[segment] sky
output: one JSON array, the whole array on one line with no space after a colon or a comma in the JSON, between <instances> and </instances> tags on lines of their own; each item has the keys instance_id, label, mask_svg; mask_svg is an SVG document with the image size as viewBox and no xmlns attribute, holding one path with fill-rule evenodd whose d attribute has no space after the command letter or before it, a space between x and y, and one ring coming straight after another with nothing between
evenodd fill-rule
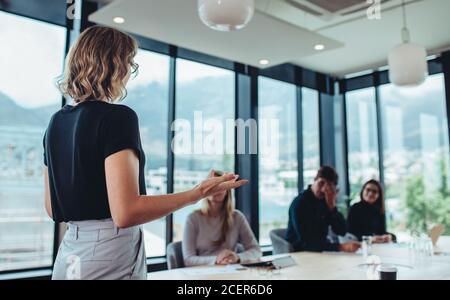
<instances>
[{"instance_id":1,"label":"sky","mask_svg":"<svg viewBox=\"0 0 450 300\"><path fill-rule=\"evenodd\" d=\"M65 28L34 20L9 14L4 12L0 12L0 91L13 99L18 105L28 108L32 108L56 103L60 103L61 96L55 85L56 78L61 75L64 63L65 37ZM130 80L128 87L132 88L141 85L146 85L153 81L167 83L169 76L169 57L147 51L140 50L136 58L140 68L139 76ZM178 64L178 70L188 70L182 72L178 72L177 77L178 82L184 83L204 77L212 77L223 76L229 71L179 59Z\"/></svg>"},{"instance_id":2,"label":"sky","mask_svg":"<svg viewBox=\"0 0 450 300\"><path fill-rule=\"evenodd\" d=\"M169 79L169 57L165 55L160 54L144 50L139 50L135 60L139 65L139 73L137 77L130 80L127 86L130 88L141 85L145 85L152 81L156 81L162 83L167 83ZM182 59L178 59L177 64L177 82L185 83L206 77L219 77L229 75L230 71Z\"/></svg>"},{"instance_id":3,"label":"sky","mask_svg":"<svg viewBox=\"0 0 450 300\"><path fill-rule=\"evenodd\" d=\"M52 104L60 101L60 95L57 90L54 83L56 77L60 75L62 70L65 41L65 29L60 27L1 12L0 13L0 91L12 98L20 105L26 107L35 107Z\"/></svg>"}]
</instances>

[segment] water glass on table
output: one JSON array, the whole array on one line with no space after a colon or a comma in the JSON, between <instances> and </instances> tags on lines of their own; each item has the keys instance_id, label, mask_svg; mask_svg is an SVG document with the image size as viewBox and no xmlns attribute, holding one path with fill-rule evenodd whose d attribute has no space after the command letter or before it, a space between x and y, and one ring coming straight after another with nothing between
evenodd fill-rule
<instances>
[{"instance_id":1,"label":"water glass on table","mask_svg":"<svg viewBox=\"0 0 450 300\"><path fill-rule=\"evenodd\" d=\"M422 239L422 249L423 255L425 258L432 257L434 253L434 247L431 238L427 236L424 236Z\"/></svg>"},{"instance_id":2,"label":"water glass on table","mask_svg":"<svg viewBox=\"0 0 450 300\"><path fill-rule=\"evenodd\" d=\"M410 248L409 256L411 263L417 267L423 267L427 265L428 260L432 258L434 254L434 249L433 244L431 238L425 235L419 236L417 235L412 237L414 238L411 240L409 250Z\"/></svg>"},{"instance_id":3,"label":"water glass on table","mask_svg":"<svg viewBox=\"0 0 450 300\"><path fill-rule=\"evenodd\" d=\"M373 238L372 236L362 236L361 247L362 252L364 259L367 259L371 254L371 249Z\"/></svg>"}]
</instances>

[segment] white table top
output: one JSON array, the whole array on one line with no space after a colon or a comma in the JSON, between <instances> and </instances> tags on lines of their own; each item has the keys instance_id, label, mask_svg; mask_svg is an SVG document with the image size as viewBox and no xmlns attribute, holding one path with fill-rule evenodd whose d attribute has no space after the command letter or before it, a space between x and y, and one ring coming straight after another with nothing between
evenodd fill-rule
<instances>
[{"instance_id":1,"label":"white table top","mask_svg":"<svg viewBox=\"0 0 450 300\"><path fill-rule=\"evenodd\" d=\"M321 279L326 280L367 280L373 269L366 266L362 255L358 253L354 254L340 253L322 253L298 252L278 256L290 256L296 261L297 265L276 271L269 272L254 268L248 268L244 270L238 270L233 266L206 266L148 273L148 279L155 280L303 280ZM392 264L398 268L398 280L407 279L429 280L434 279L450 279L450 237L442 237L434 251L444 253L421 259L414 256L407 245L398 244L380 245L373 245L371 254L378 256L383 264ZM268 256L262 259L269 260L277 256Z\"/></svg>"}]
</instances>

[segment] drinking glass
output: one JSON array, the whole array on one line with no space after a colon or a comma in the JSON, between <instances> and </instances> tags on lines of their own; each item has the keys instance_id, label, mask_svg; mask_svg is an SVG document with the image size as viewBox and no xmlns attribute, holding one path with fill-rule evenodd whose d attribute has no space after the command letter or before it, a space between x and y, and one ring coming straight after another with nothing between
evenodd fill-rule
<instances>
[{"instance_id":1,"label":"drinking glass","mask_svg":"<svg viewBox=\"0 0 450 300\"><path fill-rule=\"evenodd\" d=\"M362 240L361 245L362 252L364 259L368 259L366 258L371 255L371 254L372 236L362 236Z\"/></svg>"}]
</instances>

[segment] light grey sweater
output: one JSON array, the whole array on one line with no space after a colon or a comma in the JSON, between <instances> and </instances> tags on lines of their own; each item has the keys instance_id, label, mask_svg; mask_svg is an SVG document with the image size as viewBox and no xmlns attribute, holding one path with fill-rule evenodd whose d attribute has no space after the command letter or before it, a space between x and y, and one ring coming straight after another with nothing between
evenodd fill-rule
<instances>
[{"instance_id":1,"label":"light grey sweater","mask_svg":"<svg viewBox=\"0 0 450 300\"><path fill-rule=\"evenodd\" d=\"M221 246L217 246L212 243L220 238L222 223L222 217L209 217L202 214L198 211L194 211L187 217L182 246L184 261L186 267L200 265L215 264L216 258L221 251L225 249L231 250L237 252L237 244L243 245L244 251L237 253L242 263L258 260L262 254L258 244L248 223L244 215L236 209L233 213L233 224L227 233L225 242Z\"/></svg>"}]
</instances>

